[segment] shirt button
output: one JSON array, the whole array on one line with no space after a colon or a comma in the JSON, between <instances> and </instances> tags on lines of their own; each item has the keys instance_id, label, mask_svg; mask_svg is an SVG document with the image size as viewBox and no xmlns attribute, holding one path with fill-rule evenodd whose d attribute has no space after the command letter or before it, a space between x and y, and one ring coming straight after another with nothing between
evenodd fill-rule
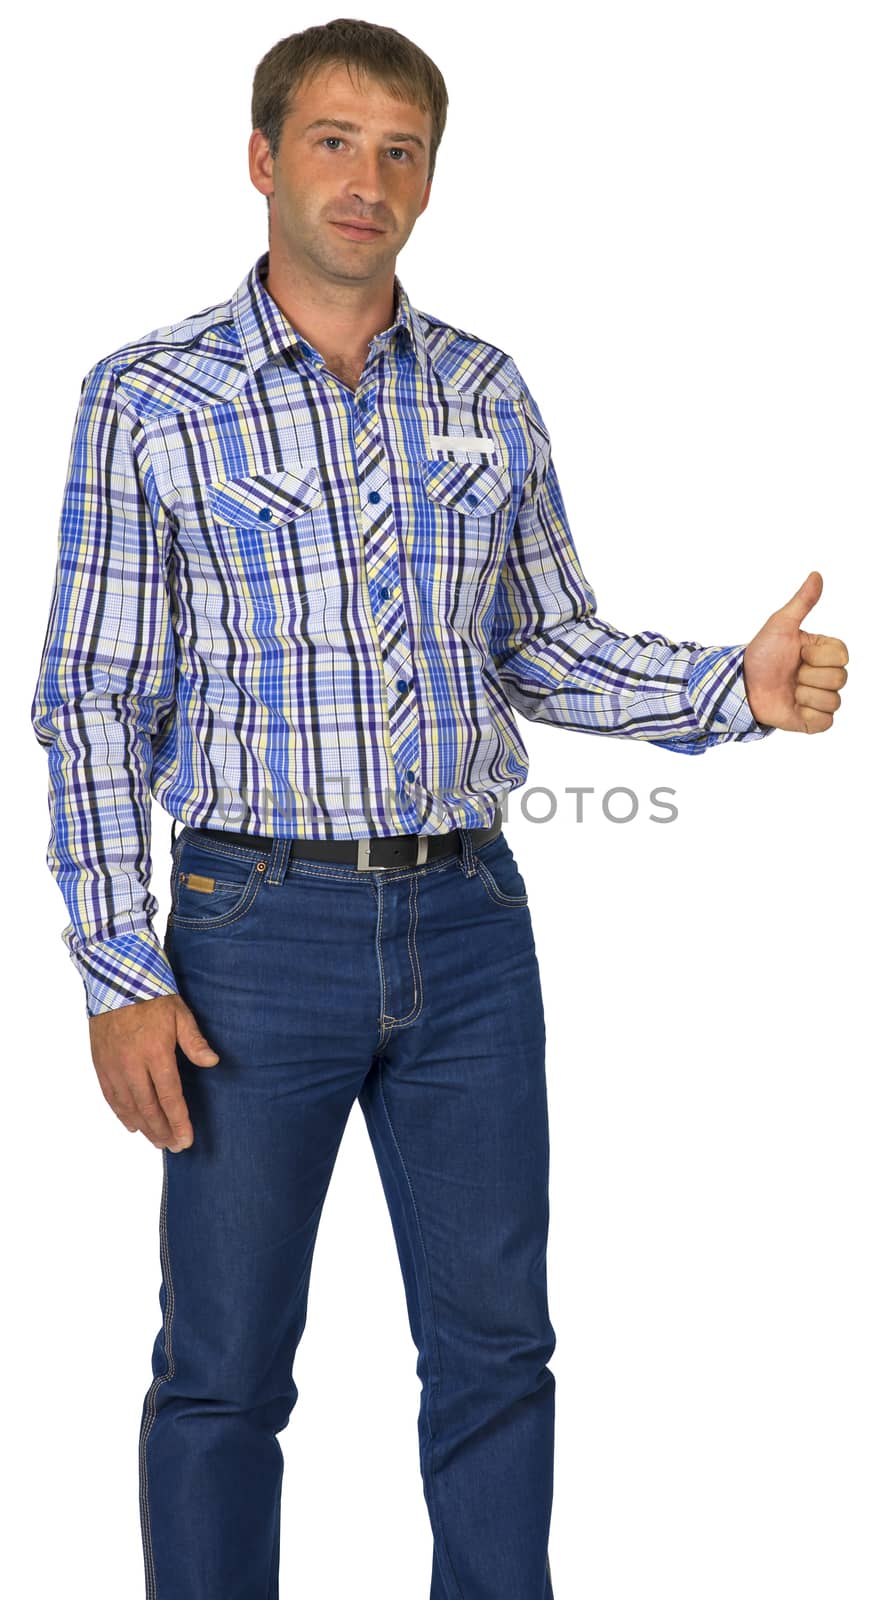
<instances>
[{"instance_id":1,"label":"shirt button","mask_svg":"<svg viewBox=\"0 0 887 1600\"><path fill-rule=\"evenodd\" d=\"M386 600L390 597L390 590L386 587L380 587L379 594L381 599Z\"/></svg>"},{"instance_id":2,"label":"shirt button","mask_svg":"<svg viewBox=\"0 0 887 1600\"><path fill-rule=\"evenodd\" d=\"M397 680L396 686L399 691L406 691L410 686L408 681L404 679Z\"/></svg>"},{"instance_id":3,"label":"shirt button","mask_svg":"<svg viewBox=\"0 0 887 1600\"><path fill-rule=\"evenodd\" d=\"M271 520L271 510L266 506L260 509L259 514L260 520L267 522Z\"/></svg>"},{"instance_id":4,"label":"shirt button","mask_svg":"<svg viewBox=\"0 0 887 1600\"><path fill-rule=\"evenodd\" d=\"M474 507L479 503L479 497L475 494L471 493L466 496L466 502L469 506Z\"/></svg>"},{"instance_id":5,"label":"shirt button","mask_svg":"<svg viewBox=\"0 0 887 1600\"><path fill-rule=\"evenodd\" d=\"M406 779L411 782L415 780L416 776L415 772L411 769L406 772Z\"/></svg>"},{"instance_id":6,"label":"shirt button","mask_svg":"<svg viewBox=\"0 0 887 1600\"><path fill-rule=\"evenodd\" d=\"M371 504L378 504L381 499L381 495L375 491L369 492L368 499Z\"/></svg>"}]
</instances>

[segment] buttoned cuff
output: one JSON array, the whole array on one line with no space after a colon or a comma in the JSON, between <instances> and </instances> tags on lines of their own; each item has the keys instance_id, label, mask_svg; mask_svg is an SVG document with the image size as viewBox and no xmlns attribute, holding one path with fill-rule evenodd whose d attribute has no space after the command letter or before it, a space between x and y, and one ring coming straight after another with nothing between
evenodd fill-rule
<instances>
[{"instance_id":1,"label":"buttoned cuff","mask_svg":"<svg viewBox=\"0 0 887 1600\"><path fill-rule=\"evenodd\" d=\"M687 680L687 693L701 730L708 735L708 742L713 744L730 740L748 741L762 738L776 731L773 727L759 723L752 714L746 692L743 671L745 644L731 647L702 647L693 654Z\"/></svg>"},{"instance_id":2,"label":"buttoned cuff","mask_svg":"<svg viewBox=\"0 0 887 1600\"><path fill-rule=\"evenodd\" d=\"M152 931L146 929L128 932L106 940L94 940L67 947L84 983L87 1014L93 1016L135 1002L178 992L176 981L165 953Z\"/></svg>"}]
</instances>

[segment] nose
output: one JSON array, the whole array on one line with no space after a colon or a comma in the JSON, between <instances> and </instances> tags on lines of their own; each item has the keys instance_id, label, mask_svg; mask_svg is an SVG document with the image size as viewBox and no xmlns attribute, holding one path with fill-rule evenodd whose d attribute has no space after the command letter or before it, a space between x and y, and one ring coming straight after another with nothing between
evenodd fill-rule
<instances>
[{"instance_id":1,"label":"nose","mask_svg":"<svg viewBox=\"0 0 887 1600\"><path fill-rule=\"evenodd\" d=\"M348 177L348 187L351 197L366 205L373 204L383 198L384 190L381 173L375 155L368 153L356 157Z\"/></svg>"}]
</instances>

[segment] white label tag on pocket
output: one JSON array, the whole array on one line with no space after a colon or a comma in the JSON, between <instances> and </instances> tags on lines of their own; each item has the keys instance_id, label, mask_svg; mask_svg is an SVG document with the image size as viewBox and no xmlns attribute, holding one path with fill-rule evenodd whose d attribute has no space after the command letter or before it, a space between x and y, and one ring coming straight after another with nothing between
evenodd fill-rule
<instances>
[{"instance_id":1,"label":"white label tag on pocket","mask_svg":"<svg viewBox=\"0 0 887 1600\"><path fill-rule=\"evenodd\" d=\"M437 434L429 436L428 441L429 448L436 448L469 452L490 453L496 449L496 441L488 436L458 435Z\"/></svg>"}]
</instances>

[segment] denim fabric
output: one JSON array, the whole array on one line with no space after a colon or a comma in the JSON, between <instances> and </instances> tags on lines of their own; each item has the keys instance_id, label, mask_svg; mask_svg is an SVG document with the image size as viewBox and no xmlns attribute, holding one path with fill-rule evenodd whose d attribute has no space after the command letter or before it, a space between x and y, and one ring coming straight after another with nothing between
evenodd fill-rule
<instances>
[{"instance_id":1,"label":"denim fabric","mask_svg":"<svg viewBox=\"0 0 887 1600\"><path fill-rule=\"evenodd\" d=\"M172 903L164 944L180 990L221 1060L207 1070L177 1055L195 1143L175 1156L164 1148L160 1212L161 1312L139 1442L139 1482L147 1600L277 1600L283 1460L278 1440L298 1397L292 1364L305 1324L309 1277L320 1216L342 1136L356 1097L362 1108L394 1228L421 1385L418 1426L420 1466L434 1545L430 1600L553 1600L548 1544L553 1492L555 1378L548 1364L556 1343L547 1303L549 1145L543 1003L526 887L505 833L478 848L461 828L459 853L427 865L376 871L326 862L288 862L288 839L264 853L207 839L185 826L173 846Z\"/></svg>"}]
</instances>

